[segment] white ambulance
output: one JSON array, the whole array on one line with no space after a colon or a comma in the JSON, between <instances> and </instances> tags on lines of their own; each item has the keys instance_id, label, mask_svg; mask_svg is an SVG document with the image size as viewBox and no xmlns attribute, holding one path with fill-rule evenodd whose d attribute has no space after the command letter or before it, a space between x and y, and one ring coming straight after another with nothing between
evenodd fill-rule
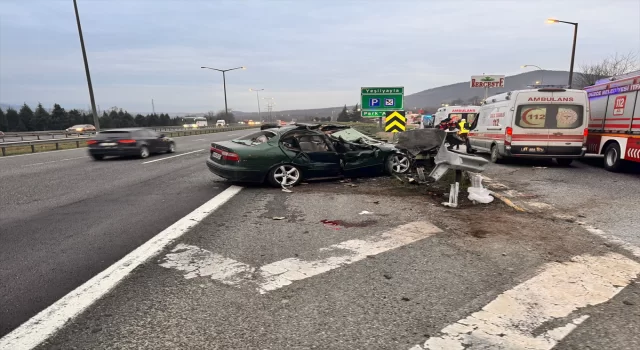
<instances>
[{"instance_id":1,"label":"white ambulance","mask_svg":"<svg viewBox=\"0 0 640 350\"><path fill-rule=\"evenodd\" d=\"M480 108L480 106L446 106L438 109L435 114L434 121L434 125L436 126L445 119L449 117L453 120L459 121L462 119L466 119L467 122L472 123Z\"/></svg>"},{"instance_id":2,"label":"white ambulance","mask_svg":"<svg viewBox=\"0 0 640 350\"><path fill-rule=\"evenodd\" d=\"M471 125L467 140L467 152L472 153L478 151L491 153L491 162L498 163L502 158L515 157L555 158L558 164L567 166L575 159L582 157L586 151L587 127L589 112L589 103L586 91L560 88L540 88L514 91L500 94L488 98L482 103L477 119Z\"/></svg>"}]
</instances>

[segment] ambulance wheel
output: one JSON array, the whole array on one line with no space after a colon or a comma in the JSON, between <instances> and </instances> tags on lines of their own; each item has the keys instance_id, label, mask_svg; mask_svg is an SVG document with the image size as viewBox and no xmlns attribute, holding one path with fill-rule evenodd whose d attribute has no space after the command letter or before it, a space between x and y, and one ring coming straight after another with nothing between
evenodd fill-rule
<instances>
[{"instance_id":1,"label":"ambulance wheel","mask_svg":"<svg viewBox=\"0 0 640 350\"><path fill-rule=\"evenodd\" d=\"M561 166L569 166L572 164L573 160L572 158L556 158L556 162Z\"/></svg>"},{"instance_id":2,"label":"ambulance wheel","mask_svg":"<svg viewBox=\"0 0 640 350\"><path fill-rule=\"evenodd\" d=\"M623 161L621 158L621 153L619 143L615 142L608 145L605 151L604 155L604 168L609 171L614 172L619 172L621 169L622 171Z\"/></svg>"},{"instance_id":3,"label":"ambulance wheel","mask_svg":"<svg viewBox=\"0 0 640 350\"><path fill-rule=\"evenodd\" d=\"M472 149L469 139L467 138L465 142L466 150L466 151L468 154L472 154L476 153L476 151Z\"/></svg>"},{"instance_id":4,"label":"ambulance wheel","mask_svg":"<svg viewBox=\"0 0 640 350\"><path fill-rule=\"evenodd\" d=\"M493 163L498 164L502 163L503 158L502 157L499 153L498 148L498 146L494 144L491 148L491 152L490 161Z\"/></svg>"}]
</instances>

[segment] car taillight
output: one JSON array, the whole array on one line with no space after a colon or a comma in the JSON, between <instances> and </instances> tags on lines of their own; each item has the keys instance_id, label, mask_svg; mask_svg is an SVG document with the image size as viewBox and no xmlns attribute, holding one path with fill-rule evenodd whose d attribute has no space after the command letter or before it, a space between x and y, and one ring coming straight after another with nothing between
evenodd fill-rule
<instances>
[{"instance_id":1,"label":"car taillight","mask_svg":"<svg viewBox=\"0 0 640 350\"><path fill-rule=\"evenodd\" d=\"M214 147L210 147L210 153L217 153L221 155L221 159L225 160L238 162L240 159L238 154L221 150Z\"/></svg>"},{"instance_id":2,"label":"car taillight","mask_svg":"<svg viewBox=\"0 0 640 350\"><path fill-rule=\"evenodd\" d=\"M223 151L222 154L222 158L229 161L233 161L237 162L240 161L239 155L235 153L227 152Z\"/></svg>"},{"instance_id":3,"label":"car taillight","mask_svg":"<svg viewBox=\"0 0 640 350\"><path fill-rule=\"evenodd\" d=\"M136 140L130 139L121 139L123 140L118 140L118 143L125 144L135 144L136 142Z\"/></svg>"},{"instance_id":4,"label":"car taillight","mask_svg":"<svg viewBox=\"0 0 640 350\"><path fill-rule=\"evenodd\" d=\"M587 140L589 132L588 129L585 128L583 132L583 145L586 145L587 144Z\"/></svg>"},{"instance_id":5,"label":"car taillight","mask_svg":"<svg viewBox=\"0 0 640 350\"><path fill-rule=\"evenodd\" d=\"M512 139L513 131L512 127L507 127L505 131L505 145L511 145Z\"/></svg>"},{"instance_id":6,"label":"car taillight","mask_svg":"<svg viewBox=\"0 0 640 350\"><path fill-rule=\"evenodd\" d=\"M88 140L87 143L89 145L93 145L98 143L98 141L96 140Z\"/></svg>"}]
</instances>

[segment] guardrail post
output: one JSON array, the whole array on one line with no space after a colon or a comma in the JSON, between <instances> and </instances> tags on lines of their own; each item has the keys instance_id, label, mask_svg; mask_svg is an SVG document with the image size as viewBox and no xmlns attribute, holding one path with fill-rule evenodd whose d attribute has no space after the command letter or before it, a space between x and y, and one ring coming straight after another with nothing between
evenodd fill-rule
<instances>
[{"instance_id":1,"label":"guardrail post","mask_svg":"<svg viewBox=\"0 0 640 350\"><path fill-rule=\"evenodd\" d=\"M6 156L6 147L1 147L3 157L4 156ZM3 141L4 143L4 140Z\"/></svg>"},{"instance_id":2,"label":"guardrail post","mask_svg":"<svg viewBox=\"0 0 640 350\"><path fill-rule=\"evenodd\" d=\"M24 141L24 136L19 136L21 137L21 141Z\"/></svg>"},{"instance_id":3,"label":"guardrail post","mask_svg":"<svg viewBox=\"0 0 640 350\"><path fill-rule=\"evenodd\" d=\"M32 143L31 148L32 153L35 153L35 144L34 146Z\"/></svg>"},{"instance_id":4,"label":"guardrail post","mask_svg":"<svg viewBox=\"0 0 640 350\"><path fill-rule=\"evenodd\" d=\"M80 146L80 141L76 141L76 145L78 149ZM58 145L57 142L56 145Z\"/></svg>"}]
</instances>

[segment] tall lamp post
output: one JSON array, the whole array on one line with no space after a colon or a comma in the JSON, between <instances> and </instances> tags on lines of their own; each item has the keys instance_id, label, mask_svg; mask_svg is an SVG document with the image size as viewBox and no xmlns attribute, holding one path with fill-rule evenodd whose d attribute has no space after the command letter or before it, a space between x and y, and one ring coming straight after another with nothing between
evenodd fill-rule
<instances>
[{"instance_id":1,"label":"tall lamp post","mask_svg":"<svg viewBox=\"0 0 640 350\"><path fill-rule=\"evenodd\" d=\"M275 106L274 98L263 98L261 99L268 100L267 105L268 110L269 114L269 121L273 121L272 114L272 112L271 114L274 104Z\"/></svg>"},{"instance_id":2,"label":"tall lamp post","mask_svg":"<svg viewBox=\"0 0 640 350\"><path fill-rule=\"evenodd\" d=\"M219 69L208 67L204 67L203 65L202 69L208 69L217 71L222 72L223 76L224 100L225 98L225 117L229 118L228 117L227 97L226 94L226 78L225 73L229 71L240 69L245 69L247 68L243 66L230 69Z\"/></svg>"},{"instance_id":3,"label":"tall lamp post","mask_svg":"<svg viewBox=\"0 0 640 350\"><path fill-rule=\"evenodd\" d=\"M258 119L260 119L260 104L259 93L260 91L264 91L264 89L254 89L250 88L249 91L255 91L256 93L258 108Z\"/></svg>"},{"instance_id":4,"label":"tall lamp post","mask_svg":"<svg viewBox=\"0 0 640 350\"><path fill-rule=\"evenodd\" d=\"M95 100L92 85L86 52L84 42L81 26L78 9L77 5L76 0L73 0L74 7L79 36L85 69L89 92L92 111L93 114L94 124L96 131L100 130L99 120L96 108Z\"/></svg>"},{"instance_id":5,"label":"tall lamp post","mask_svg":"<svg viewBox=\"0 0 640 350\"><path fill-rule=\"evenodd\" d=\"M541 75L540 85L544 83L544 70L540 67L536 65L532 65L528 64L526 65L522 65L521 68L533 67L538 68L539 71L540 69Z\"/></svg>"},{"instance_id":6,"label":"tall lamp post","mask_svg":"<svg viewBox=\"0 0 640 350\"><path fill-rule=\"evenodd\" d=\"M571 59L569 77L569 88L571 88L572 87L574 67L575 54L577 38L578 24L579 23L574 22L564 21L551 18L550 18L546 21L549 23L563 23L573 25L574 27L573 43Z\"/></svg>"}]
</instances>

